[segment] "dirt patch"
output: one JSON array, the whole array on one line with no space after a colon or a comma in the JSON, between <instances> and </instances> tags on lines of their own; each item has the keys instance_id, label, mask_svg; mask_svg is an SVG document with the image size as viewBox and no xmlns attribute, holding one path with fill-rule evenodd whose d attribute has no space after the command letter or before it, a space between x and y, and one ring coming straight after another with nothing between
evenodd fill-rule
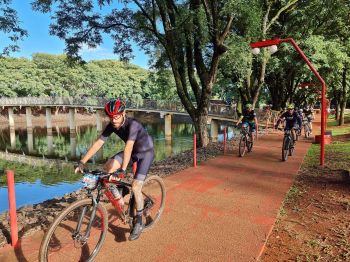
<instances>
[{"instance_id":1,"label":"dirt patch","mask_svg":"<svg viewBox=\"0 0 350 262\"><path fill-rule=\"evenodd\" d=\"M349 142L350 140L350 134L343 134L345 135L340 135L334 136L332 137L332 141L341 142Z\"/></svg>"},{"instance_id":2,"label":"dirt patch","mask_svg":"<svg viewBox=\"0 0 350 262\"><path fill-rule=\"evenodd\" d=\"M273 231L269 238L265 251L260 261L350 261L350 174L349 176L350 163L345 161L348 165L343 169L335 169L334 164L321 168L318 166L308 166L304 165L300 171L293 186L286 197L284 206L280 209L280 214ZM341 162L347 159L347 154L341 154L334 152L327 152L327 162L331 159Z\"/></svg>"}]
</instances>

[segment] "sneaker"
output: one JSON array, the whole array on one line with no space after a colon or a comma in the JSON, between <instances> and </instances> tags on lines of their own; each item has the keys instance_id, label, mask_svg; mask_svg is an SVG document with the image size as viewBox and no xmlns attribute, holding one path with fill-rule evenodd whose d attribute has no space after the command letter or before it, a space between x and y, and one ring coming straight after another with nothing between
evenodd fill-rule
<instances>
[{"instance_id":1,"label":"sneaker","mask_svg":"<svg viewBox=\"0 0 350 262\"><path fill-rule=\"evenodd\" d=\"M136 221L137 221L134 226L129 236L129 241L137 240L140 236L142 232L143 228L142 217L139 218L141 218L140 220L137 216Z\"/></svg>"}]
</instances>

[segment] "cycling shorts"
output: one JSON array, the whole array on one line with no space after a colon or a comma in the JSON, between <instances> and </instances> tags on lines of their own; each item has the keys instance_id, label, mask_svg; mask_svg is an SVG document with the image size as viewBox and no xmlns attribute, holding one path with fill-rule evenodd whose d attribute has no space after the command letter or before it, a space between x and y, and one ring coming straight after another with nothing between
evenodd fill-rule
<instances>
[{"instance_id":1,"label":"cycling shorts","mask_svg":"<svg viewBox=\"0 0 350 262\"><path fill-rule=\"evenodd\" d=\"M248 124L249 126L249 128L251 132L255 132L256 131L256 127L255 122L244 122L241 124Z\"/></svg>"},{"instance_id":2,"label":"cycling shorts","mask_svg":"<svg viewBox=\"0 0 350 262\"><path fill-rule=\"evenodd\" d=\"M147 151L142 153L138 153L137 156L132 154L129 164L130 167L135 162L137 162L137 168L136 173L134 177L136 180L143 181L145 180L151 165L155 156L153 148L152 150ZM118 161L120 165L122 165L124 156L124 152L122 151L112 157L111 159L114 159Z\"/></svg>"}]
</instances>

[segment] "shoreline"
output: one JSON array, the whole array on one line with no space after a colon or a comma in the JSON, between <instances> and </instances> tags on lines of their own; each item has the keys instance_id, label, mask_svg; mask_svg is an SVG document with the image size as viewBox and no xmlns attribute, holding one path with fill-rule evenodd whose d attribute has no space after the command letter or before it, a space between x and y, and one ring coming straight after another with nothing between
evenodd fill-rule
<instances>
[{"instance_id":1,"label":"shoreline","mask_svg":"<svg viewBox=\"0 0 350 262\"><path fill-rule=\"evenodd\" d=\"M71 203L82 198L86 197L86 189L80 189L74 192L65 194L63 197L47 200L41 203L25 206L17 209L18 233L19 238L30 234L39 230L45 229L61 211ZM156 175L162 177L170 176L182 170L193 166L193 149L192 149L156 162L154 162L149 171L149 175ZM199 148L196 150L197 154L197 163L203 162L207 160L223 154L223 143L212 142L205 148ZM0 215L0 248L10 243L10 227L9 223L10 219L8 210ZM227 149L232 151L232 147ZM73 163L66 163L69 164L73 165ZM95 168L99 166L94 166Z\"/></svg>"}]
</instances>

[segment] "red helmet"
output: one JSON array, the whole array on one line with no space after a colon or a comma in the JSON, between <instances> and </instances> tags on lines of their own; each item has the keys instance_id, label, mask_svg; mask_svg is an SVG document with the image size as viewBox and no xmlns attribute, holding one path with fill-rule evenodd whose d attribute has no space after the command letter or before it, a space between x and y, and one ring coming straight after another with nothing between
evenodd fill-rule
<instances>
[{"instance_id":1,"label":"red helmet","mask_svg":"<svg viewBox=\"0 0 350 262\"><path fill-rule=\"evenodd\" d=\"M105 112L109 117L113 117L116 115L123 113L125 110L125 103L121 100L119 98L117 99L113 99L109 101L105 104Z\"/></svg>"}]
</instances>

